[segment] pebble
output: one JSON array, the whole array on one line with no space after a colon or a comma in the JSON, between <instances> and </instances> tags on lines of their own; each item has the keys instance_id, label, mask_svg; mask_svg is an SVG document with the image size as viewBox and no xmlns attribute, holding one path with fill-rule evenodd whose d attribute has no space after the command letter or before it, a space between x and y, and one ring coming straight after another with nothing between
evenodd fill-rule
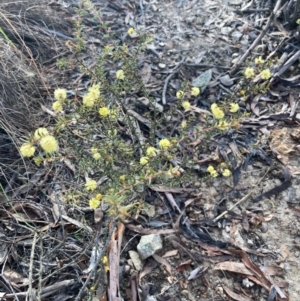
<instances>
[{"instance_id":1,"label":"pebble","mask_svg":"<svg viewBox=\"0 0 300 301\"><path fill-rule=\"evenodd\" d=\"M166 66L166 64L160 63L158 64L159 68L164 69Z\"/></svg>"},{"instance_id":2,"label":"pebble","mask_svg":"<svg viewBox=\"0 0 300 301\"><path fill-rule=\"evenodd\" d=\"M225 35L229 35L232 30L232 28L227 26L221 28L221 33Z\"/></svg>"},{"instance_id":3,"label":"pebble","mask_svg":"<svg viewBox=\"0 0 300 301\"><path fill-rule=\"evenodd\" d=\"M137 246L137 250L141 259L143 260L151 256L157 252L157 251L161 250L163 246L162 243L162 239L160 235L155 234L152 234L148 235L142 236L140 241L138 245Z\"/></svg>"},{"instance_id":4,"label":"pebble","mask_svg":"<svg viewBox=\"0 0 300 301\"><path fill-rule=\"evenodd\" d=\"M142 265L143 265L138 253L135 251L131 250L130 252L129 250L129 255L135 268L137 271L141 271L142 267Z\"/></svg>"},{"instance_id":5,"label":"pebble","mask_svg":"<svg viewBox=\"0 0 300 301\"><path fill-rule=\"evenodd\" d=\"M235 41L239 41L243 35L242 33L238 31L234 31L231 35L232 37Z\"/></svg>"}]
</instances>

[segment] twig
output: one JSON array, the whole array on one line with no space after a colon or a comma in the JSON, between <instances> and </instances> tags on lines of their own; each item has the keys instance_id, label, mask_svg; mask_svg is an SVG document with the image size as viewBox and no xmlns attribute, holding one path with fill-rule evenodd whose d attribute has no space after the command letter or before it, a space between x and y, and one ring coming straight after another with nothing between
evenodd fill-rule
<instances>
[{"instance_id":1,"label":"twig","mask_svg":"<svg viewBox=\"0 0 300 301\"><path fill-rule=\"evenodd\" d=\"M35 248L37 240L37 235L38 237L37 231L34 235L30 257L29 275L29 285L27 293L26 300L28 300L28 296L30 296L29 299L30 301L33 300L32 292L33 274L33 265L35 250Z\"/></svg>"},{"instance_id":2,"label":"twig","mask_svg":"<svg viewBox=\"0 0 300 301\"><path fill-rule=\"evenodd\" d=\"M111 228L101 252L99 255L99 259L101 259L103 257L107 250L108 245L110 241L112 235L116 226L116 222L114 219L114 221ZM87 278L85 282L79 292L75 300L76 301L80 301L83 293L88 284L91 279L92 275L94 274L92 270ZM95 269L97 267L96 265Z\"/></svg>"},{"instance_id":3,"label":"twig","mask_svg":"<svg viewBox=\"0 0 300 301\"><path fill-rule=\"evenodd\" d=\"M163 89L162 96L162 101L163 105L166 105L166 92L168 84L170 80L184 62L185 61L185 57L183 57L181 61L177 64L172 73L166 78Z\"/></svg>"},{"instance_id":4,"label":"twig","mask_svg":"<svg viewBox=\"0 0 300 301\"><path fill-rule=\"evenodd\" d=\"M142 21L143 25L145 22L144 13L143 0L140 0L140 4L139 2L142 16Z\"/></svg>"},{"instance_id":5,"label":"twig","mask_svg":"<svg viewBox=\"0 0 300 301\"><path fill-rule=\"evenodd\" d=\"M242 64L249 55L253 49L254 49L264 36L270 26L273 19L276 15L276 14L279 9L282 0L277 0L276 4L271 14L268 19L266 26L263 29L260 34L254 41L252 44L245 53L238 61L233 67L230 72L230 74L231 76L236 73L237 70Z\"/></svg>"},{"instance_id":6,"label":"twig","mask_svg":"<svg viewBox=\"0 0 300 301\"><path fill-rule=\"evenodd\" d=\"M281 75L296 61L300 55L300 50L298 51L283 65L279 71L274 74L272 79L271 82L272 82L275 77L279 77Z\"/></svg>"},{"instance_id":7,"label":"twig","mask_svg":"<svg viewBox=\"0 0 300 301\"><path fill-rule=\"evenodd\" d=\"M215 222L219 220L219 219L225 215L230 211L235 208L235 207L249 198L255 189L263 180L269 171L270 168L268 168L268 170L266 172L256 185L251 190L251 191L240 200L232 206L227 210L225 211L215 218L214 218L213 222Z\"/></svg>"}]
</instances>

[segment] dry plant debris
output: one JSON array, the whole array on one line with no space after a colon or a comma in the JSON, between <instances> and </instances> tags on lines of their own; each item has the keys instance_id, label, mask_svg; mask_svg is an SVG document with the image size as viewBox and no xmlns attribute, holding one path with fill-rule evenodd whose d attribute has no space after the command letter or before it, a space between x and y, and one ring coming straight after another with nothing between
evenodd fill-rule
<instances>
[{"instance_id":1,"label":"dry plant debris","mask_svg":"<svg viewBox=\"0 0 300 301\"><path fill-rule=\"evenodd\" d=\"M0 4L1 88L3 99L0 106L1 144L0 160L1 174L1 245L0 260L2 269L0 297L4 300L132 300L136 301L207 300L297 300L299 293L299 183L298 135L299 67L299 1L229 1L225 4L217 1L152 1L111 1L107 2L79 1L41 1ZM155 235L163 238L163 244L149 257L136 261L132 256L144 235Z\"/></svg>"}]
</instances>

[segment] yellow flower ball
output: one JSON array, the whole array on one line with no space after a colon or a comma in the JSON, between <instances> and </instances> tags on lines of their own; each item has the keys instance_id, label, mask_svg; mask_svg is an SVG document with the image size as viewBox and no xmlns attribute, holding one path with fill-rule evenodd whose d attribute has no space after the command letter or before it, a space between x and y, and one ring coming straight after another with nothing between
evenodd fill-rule
<instances>
[{"instance_id":1,"label":"yellow flower ball","mask_svg":"<svg viewBox=\"0 0 300 301\"><path fill-rule=\"evenodd\" d=\"M197 96L200 94L200 89L197 87L192 87L191 91L191 95L196 97Z\"/></svg>"},{"instance_id":2,"label":"yellow flower ball","mask_svg":"<svg viewBox=\"0 0 300 301\"><path fill-rule=\"evenodd\" d=\"M260 55L258 58L255 58L255 64L257 65L265 63L264 62L264 61Z\"/></svg>"},{"instance_id":3,"label":"yellow flower ball","mask_svg":"<svg viewBox=\"0 0 300 301\"><path fill-rule=\"evenodd\" d=\"M169 140L167 139L163 139L159 141L159 146L163 149L167 149L169 148L171 144Z\"/></svg>"},{"instance_id":4,"label":"yellow flower ball","mask_svg":"<svg viewBox=\"0 0 300 301\"><path fill-rule=\"evenodd\" d=\"M67 97L67 91L65 89L61 88L57 88L54 92L54 97L56 101L64 101Z\"/></svg>"},{"instance_id":5,"label":"yellow flower ball","mask_svg":"<svg viewBox=\"0 0 300 301\"><path fill-rule=\"evenodd\" d=\"M223 173L221 174L225 177L229 177L231 175L231 171L228 169L224 169Z\"/></svg>"},{"instance_id":6,"label":"yellow flower ball","mask_svg":"<svg viewBox=\"0 0 300 301\"><path fill-rule=\"evenodd\" d=\"M133 35L135 32L134 28L130 27L132 28L129 28L127 32L129 35Z\"/></svg>"},{"instance_id":7,"label":"yellow flower ball","mask_svg":"<svg viewBox=\"0 0 300 301\"><path fill-rule=\"evenodd\" d=\"M224 114L223 110L222 110L217 106L218 105L214 103L214 104L211 105L211 110L213 115L215 119L220 119L224 118L225 114Z\"/></svg>"},{"instance_id":8,"label":"yellow flower ball","mask_svg":"<svg viewBox=\"0 0 300 301\"><path fill-rule=\"evenodd\" d=\"M116 78L122 80L126 79L125 78L124 71L123 70L120 70L116 71Z\"/></svg>"},{"instance_id":9,"label":"yellow flower ball","mask_svg":"<svg viewBox=\"0 0 300 301\"><path fill-rule=\"evenodd\" d=\"M63 109L61 102L62 101L55 101L52 105L52 109L57 112L61 112Z\"/></svg>"},{"instance_id":10,"label":"yellow flower ball","mask_svg":"<svg viewBox=\"0 0 300 301\"><path fill-rule=\"evenodd\" d=\"M191 105L189 101L186 101L182 102L182 107L186 110L188 110L189 109Z\"/></svg>"},{"instance_id":11,"label":"yellow flower ball","mask_svg":"<svg viewBox=\"0 0 300 301\"><path fill-rule=\"evenodd\" d=\"M89 179L89 180L86 181L85 188L87 191L94 191L97 187L97 182L94 180Z\"/></svg>"},{"instance_id":12,"label":"yellow flower ball","mask_svg":"<svg viewBox=\"0 0 300 301\"><path fill-rule=\"evenodd\" d=\"M176 96L178 99L182 99L184 96L184 91L180 90L176 92Z\"/></svg>"},{"instance_id":13,"label":"yellow flower ball","mask_svg":"<svg viewBox=\"0 0 300 301\"><path fill-rule=\"evenodd\" d=\"M181 126L183 129L187 127L187 122L188 121L184 120L181 122Z\"/></svg>"},{"instance_id":14,"label":"yellow flower ball","mask_svg":"<svg viewBox=\"0 0 300 301\"><path fill-rule=\"evenodd\" d=\"M261 79L267 80L268 79L271 77L271 74L269 69L264 69L266 70L263 70L260 74Z\"/></svg>"},{"instance_id":15,"label":"yellow flower ball","mask_svg":"<svg viewBox=\"0 0 300 301\"><path fill-rule=\"evenodd\" d=\"M212 177L216 178L218 176L218 172L214 170L215 171L213 171L210 173Z\"/></svg>"},{"instance_id":16,"label":"yellow flower ball","mask_svg":"<svg viewBox=\"0 0 300 301\"><path fill-rule=\"evenodd\" d=\"M93 154L98 153L98 149L96 147L92 147L91 150L91 151Z\"/></svg>"},{"instance_id":17,"label":"yellow flower ball","mask_svg":"<svg viewBox=\"0 0 300 301\"><path fill-rule=\"evenodd\" d=\"M88 88L88 94L95 99L98 99L100 96L100 86L95 84L94 85Z\"/></svg>"},{"instance_id":18,"label":"yellow flower ball","mask_svg":"<svg viewBox=\"0 0 300 301\"><path fill-rule=\"evenodd\" d=\"M32 157L34 155L35 151L35 147L30 143L27 143L23 144L20 148L20 152L21 156L26 157Z\"/></svg>"},{"instance_id":19,"label":"yellow flower ball","mask_svg":"<svg viewBox=\"0 0 300 301\"><path fill-rule=\"evenodd\" d=\"M142 165L144 165L148 164L149 160L149 158L147 157L141 157L140 160L140 164Z\"/></svg>"},{"instance_id":20,"label":"yellow flower ball","mask_svg":"<svg viewBox=\"0 0 300 301\"><path fill-rule=\"evenodd\" d=\"M100 193L96 195L96 197L99 201L102 200L103 197L101 193Z\"/></svg>"},{"instance_id":21,"label":"yellow flower ball","mask_svg":"<svg viewBox=\"0 0 300 301\"><path fill-rule=\"evenodd\" d=\"M125 175L121 175L119 178L120 181L123 182L125 181L126 177Z\"/></svg>"},{"instance_id":22,"label":"yellow flower ball","mask_svg":"<svg viewBox=\"0 0 300 301\"><path fill-rule=\"evenodd\" d=\"M218 128L222 130L225 130L229 128L229 127L228 123L224 120L220 120L222 121L219 121Z\"/></svg>"},{"instance_id":23,"label":"yellow flower ball","mask_svg":"<svg viewBox=\"0 0 300 301\"><path fill-rule=\"evenodd\" d=\"M249 67L245 69L244 73L246 78L249 79L247 78L252 78L254 75L254 69Z\"/></svg>"},{"instance_id":24,"label":"yellow flower ball","mask_svg":"<svg viewBox=\"0 0 300 301\"><path fill-rule=\"evenodd\" d=\"M209 165L209 168L208 166L207 171L211 173L211 172L215 171L215 170L213 166Z\"/></svg>"},{"instance_id":25,"label":"yellow flower ball","mask_svg":"<svg viewBox=\"0 0 300 301\"><path fill-rule=\"evenodd\" d=\"M96 198L91 198L89 201L89 205L91 209L96 209L98 208L100 204L100 200L99 200Z\"/></svg>"},{"instance_id":26,"label":"yellow flower ball","mask_svg":"<svg viewBox=\"0 0 300 301\"><path fill-rule=\"evenodd\" d=\"M38 140L45 136L48 136L49 134L48 130L45 128L39 128L35 131L34 136L34 137L37 141Z\"/></svg>"},{"instance_id":27,"label":"yellow flower ball","mask_svg":"<svg viewBox=\"0 0 300 301\"><path fill-rule=\"evenodd\" d=\"M231 103L230 106L230 112L232 113L236 113L239 109L239 105L236 103Z\"/></svg>"},{"instance_id":28,"label":"yellow flower ball","mask_svg":"<svg viewBox=\"0 0 300 301\"><path fill-rule=\"evenodd\" d=\"M99 109L99 112L100 116L105 117L109 115L110 114L110 110L106 107L103 107Z\"/></svg>"},{"instance_id":29,"label":"yellow flower ball","mask_svg":"<svg viewBox=\"0 0 300 301\"><path fill-rule=\"evenodd\" d=\"M84 95L82 99L83 99L83 104L87 107L93 107L95 103L95 99L93 95L89 93L88 93Z\"/></svg>"},{"instance_id":30,"label":"yellow flower ball","mask_svg":"<svg viewBox=\"0 0 300 301\"><path fill-rule=\"evenodd\" d=\"M101 154L99 153L95 153L94 152L93 157L95 160L99 160L101 158Z\"/></svg>"},{"instance_id":31,"label":"yellow flower ball","mask_svg":"<svg viewBox=\"0 0 300 301\"><path fill-rule=\"evenodd\" d=\"M221 169L223 169L227 168L227 164L224 162L223 161L220 165Z\"/></svg>"},{"instance_id":32,"label":"yellow flower ball","mask_svg":"<svg viewBox=\"0 0 300 301\"><path fill-rule=\"evenodd\" d=\"M49 135L48 136L44 136L40 141L40 145L44 151L45 150L48 154L49 153L56 151L58 148L58 143L56 139L53 136Z\"/></svg>"},{"instance_id":33,"label":"yellow flower ball","mask_svg":"<svg viewBox=\"0 0 300 301\"><path fill-rule=\"evenodd\" d=\"M156 148L152 147L148 147L146 151L147 156L151 157L155 157L157 154L158 150Z\"/></svg>"}]
</instances>

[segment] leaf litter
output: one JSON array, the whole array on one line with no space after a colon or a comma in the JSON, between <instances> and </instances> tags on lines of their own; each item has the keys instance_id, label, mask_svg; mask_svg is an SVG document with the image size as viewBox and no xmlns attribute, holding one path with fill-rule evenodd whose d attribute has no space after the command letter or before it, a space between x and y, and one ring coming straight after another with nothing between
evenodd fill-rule
<instances>
[{"instance_id":1,"label":"leaf litter","mask_svg":"<svg viewBox=\"0 0 300 301\"><path fill-rule=\"evenodd\" d=\"M43 279L44 284L53 277L60 279L41 288L41 297L46 298L60 288L70 292L61 297L67 299L77 294L76 300L87 297L85 292L90 280L94 278L97 300L180 300L184 297L193 300L223 300L228 297L234 300L297 300L300 293L298 288L299 244L298 240L299 217L298 140L297 98L299 93L297 77L292 70L299 55L298 44L288 14L275 15L281 5L281 0L275 3L232 1L228 4L211 1L189 1L183 0L174 2L144 1L112 1L98 4L101 8L101 19L111 23L112 30L119 34L126 32L128 26L142 27L156 36L141 65L142 79L153 96L161 100L155 109L163 110L175 101L174 95L184 80L193 82L203 93L190 108L200 120L204 114L210 115L209 106L223 95L231 94L243 62L251 55L250 50L257 53L261 47L270 58L278 54L283 54L277 65L271 73L269 97L255 96L247 104L240 99L240 106L255 114L243 119L238 132L214 136L214 145L206 146L203 140L189 142L191 147L202 146L195 169L201 179L205 176L205 165L213 162L230 161L234 167L233 179L206 179L192 188L187 182L181 187L171 188L159 185L149 186L149 194L155 197L150 202L156 209L155 228L149 216L141 215L123 223L105 223L102 211L95 211L96 232L93 223L85 224L85 219L80 220L74 211L65 211L59 191L47 182L48 175L44 169L30 173L30 181L20 180L9 188L5 187L7 195L18 201L12 206L3 205L2 218L6 231L1 231L7 241L13 241L19 246L33 245L35 234L32 225L47 233L44 238L51 250ZM128 250L135 250L138 241L133 232L139 235L156 234L164 235L164 249L145 261L142 271L138 273L128 260ZM11 282L18 295L26 297L27 292L19 292L21 287L33 280L7 268L4 273L4 285L7 289L6 298L13 298L14 294L5 282ZM151 126L151 122L134 108L130 111L142 144L144 129ZM7 254L7 247L3 243L3 256L17 260L25 256L20 265L24 268L32 267L28 250L23 254L19 249L13 254ZM97 274L98 247L108 256L107 269ZM76 167L69 161L63 160L67 170L63 179L59 172L53 176L66 183L71 179L69 172L75 173ZM70 242L70 233L79 229L92 238L87 246L82 245L74 235ZM38 196L43 199L43 193L50 196L51 210L41 203L33 205L30 201ZM91 48L102 42L87 31ZM77 1L57 1L72 9L77 8ZM83 86L83 73L76 78L77 86ZM75 207L82 216L88 218L88 212ZM138 101L151 110L146 98ZM72 260L68 261L60 250L61 246ZM59 275L61 271L72 276L67 279ZM36 254L42 254L42 248L36 244ZM86 17L86 26L96 23ZM259 83L259 78L255 78L251 84ZM63 38L62 34L55 33L58 38ZM224 67L231 68L229 75ZM231 7L236 3L242 7ZM74 259L78 266L73 266ZM285 280L291 285L289 289Z\"/></svg>"}]
</instances>

